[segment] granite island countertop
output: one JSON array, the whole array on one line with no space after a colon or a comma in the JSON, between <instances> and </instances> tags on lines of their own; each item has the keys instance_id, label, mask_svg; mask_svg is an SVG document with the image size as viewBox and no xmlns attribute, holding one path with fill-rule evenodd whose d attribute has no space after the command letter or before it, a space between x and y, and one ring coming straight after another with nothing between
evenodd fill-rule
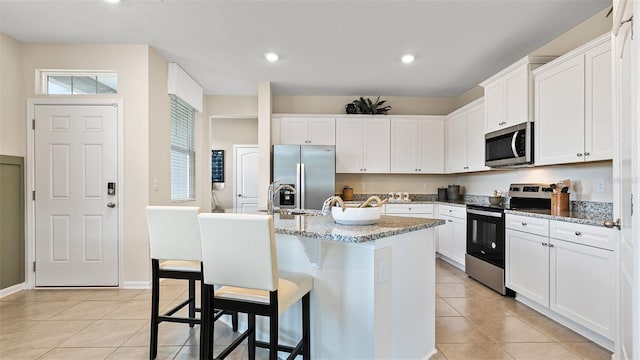
<instances>
[{"instance_id":1,"label":"granite island countertop","mask_svg":"<svg viewBox=\"0 0 640 360\"><path fill-rule=\"evenodd\" d=\"M377 224L371 225L362 225L358 226L337 224L330 215L322 216L312 216L292 215L274 214L274 221L275 233L278 234L290 235L349 243L360 243L379 239L391 236L425 229L445 224L444 220L438 219L416 218L382 215Z\"/></svg>"}]
</instances>

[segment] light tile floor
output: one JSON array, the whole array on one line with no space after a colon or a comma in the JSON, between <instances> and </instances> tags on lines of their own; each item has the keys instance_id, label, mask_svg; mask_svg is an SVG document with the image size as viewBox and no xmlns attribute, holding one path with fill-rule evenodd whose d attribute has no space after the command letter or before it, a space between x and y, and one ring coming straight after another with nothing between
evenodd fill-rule
<instances>
[{"instance_id":1,"label":"light tile floor","mask_svg":"<svg viewBox=\"0 0 640 360\"><path fill-rule=\"evenodd\" d=\"M0 359L148 359L150 300L150 290L101 289L97 290L49 290L23 291L0 299ZM432 359L560 359L610 359L610 353L570 330L544 317L509 298L503 297L471 279L458 269L438 260L436 287L436 341L439 353ZM190 328L183 324L162 323L160 327L158 359L197 359L199 350L198 327ZM186 285L179 281L166 280L162 282L161 305L165 309L177 303L186 293ZM216 322L215 336L216 354L236 336L224 323ZM246 347L240 346L228 359L246 359ZM259 358L266 358L266 351L258 351Z\"/></svg>"}]
</instances>

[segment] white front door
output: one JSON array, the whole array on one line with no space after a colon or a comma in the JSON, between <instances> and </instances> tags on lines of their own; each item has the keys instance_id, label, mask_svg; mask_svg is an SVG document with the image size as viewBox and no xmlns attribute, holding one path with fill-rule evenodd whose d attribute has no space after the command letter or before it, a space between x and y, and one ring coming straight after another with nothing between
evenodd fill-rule
<instances>
[{"instance_id":1,"label":"white front door","mask_svg":"<svg viewBox=\"0 0 640 360\"><path fill-rule=\"evenodd\" d=\"M117 193L122 187L117 185L117 126L118 107L111 105L35 105L35 133L34 137L35 171L35 286L118 286L118 226ZM115 193L108 190L112 183Z\"/></svg>"},{"instance_id":2,"label":"white front door","mask_svg":"<svg viewBox=\"0 0 640 360\"><path fill-rule=\"evenodd\" d=\"M638 114L633 111L638 94L637 88L638 84L632 78L638 76L637 61L634 57L637 45L633 44L631 22L626 20L631 18L633 1L628 1L614 1L614 35L612 48L614 85L614 116L617 126L615 136L616 152L614 156L614 218L619 218L621 222L619 249L619 289L618 293L619 303L619 328L616 347L615 359L637 359L640 355L639 341L640 335L639 283L640 279L637 268L640 260L640 246L637 242L639 228L633 224L636 220L631 216L638 211L639 191L638 187L639 171L638 163L640 159L638 145Z\"/></svg>"},{"instance_id":3,"label":"white front door","mask_svg":"<svg viewBox=\"0 0 640 360\"><path fill-rule=\"evenodd\" d=\"M257 145L234 145L234 208L246 211L254 211L258 209L258 172L259 154Z\"/></svg>"}]
</instances>

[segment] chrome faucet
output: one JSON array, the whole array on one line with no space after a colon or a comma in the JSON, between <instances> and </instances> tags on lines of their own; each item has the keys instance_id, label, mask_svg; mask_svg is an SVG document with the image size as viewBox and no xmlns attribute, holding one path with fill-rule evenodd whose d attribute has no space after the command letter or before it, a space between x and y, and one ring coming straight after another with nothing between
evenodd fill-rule
<instances>
[{"instance_id":1,"label":"chrome faucet","mask_svg":"<svg viewBox=\"0 0 640 360\"><path fill-rule=\"evenodd\" d=\"M324 201L322 208L320 212L321 215L327 215L331 213L331 205L335 197L336 196L331 196Z\"/></svg>"},{"instance_id":2,"label":"chrome faucet","mask_svg":"<svg viewBox=\"0 0 640 360\"><path fill-rule=\"evenodd\" d=\"M273 181L268 187L268 193L267 214L274 214L274 205L275 197L280 191L284 189L289 190L292 194L296 194L296 189L291 186L292 185L286 184L282 184L276 187L276 184L280 181L278 180Z\"/></svg>"}]
</instances>

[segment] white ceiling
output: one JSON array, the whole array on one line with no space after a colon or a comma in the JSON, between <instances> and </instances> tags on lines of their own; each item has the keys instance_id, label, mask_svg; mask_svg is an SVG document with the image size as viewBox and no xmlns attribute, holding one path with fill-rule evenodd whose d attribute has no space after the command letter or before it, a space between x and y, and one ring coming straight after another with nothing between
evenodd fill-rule
<instances>
[{"instance_id":1,"label":"white ceiling","mask_svg":"<svg viewBox=\"0 0 640 360\"><path fill-rule=\"evenodd\" d=\"M23 42L124 43L149 44L168 60L177 62L203 86L206 94L256 94L258 81L270 81L276 95L316 95L457 96L611 4L611 0L384 0L318 1L162 0L124 0L116 5L97 0L0 0L0 31ZM281 55L278 63L268 63L263 56L269 50ZM399 60L404 53L413 53L416 57L414 64L404 64Z\"/></svg>"}]
</instances>

